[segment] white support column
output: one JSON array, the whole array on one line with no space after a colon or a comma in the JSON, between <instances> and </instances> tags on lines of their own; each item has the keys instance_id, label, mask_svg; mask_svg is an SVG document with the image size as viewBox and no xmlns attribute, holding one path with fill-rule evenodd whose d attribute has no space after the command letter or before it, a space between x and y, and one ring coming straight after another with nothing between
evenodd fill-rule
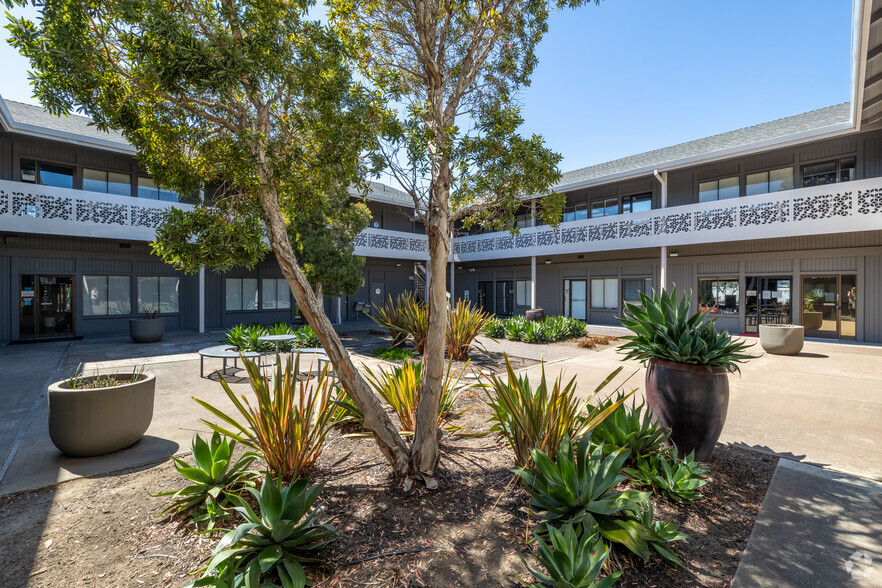
<instances>
[{"instance_id":1,"label":"white support column","mask_svg":"<svg viewBox=\"0 0 882 588\"><path fill-rule=\"evenodd\" d=\"M667 246L662 246L661 249L660 270L659 277L659 286L658 291L667 290L667 268L668 250Z\"/></svg>"},{"instance_id":2,"label":"white support column","mask_svg":"<svg viewBox=\"0 0 882 588\"><path fill-rule=\"evenodd\" d=\"M454 291L455 279L455 262L451 262L450 267L450 276L449 285L450 299L449 297L450 303L451 308L454 303L454 296L455 289Z\"/></svg>"},{"instance_id":3,"label":"white support column","mask_svg":"<svg viewBox=\"0 0 882 588\"><path fill-rule=\"evenodd\" d=\"M198 283L198 329L200 333L205 333L205 268L200 268Z\"/></svg>"},{"instance_id":4,"label":"white support column","mask_svg":"<svg viewBox=\"0 0 882 588\"><path fill-rule=\"evenodd\" d=\"M532 256L531 259L531 310L536 309L536 295L537 289L536 285L537 281L536 256Z\"/></svg>"},{"instance_id":5,"label":"white support column","mask_svg":"<svg viewBox=\"0 0 882 588\"><path fill-rule=\"evenodd\" d=\"M336 324L339 324L338 325L342 323L342 296L338 296L337 299L337 319Z\"/></svg>"}]
</instances>

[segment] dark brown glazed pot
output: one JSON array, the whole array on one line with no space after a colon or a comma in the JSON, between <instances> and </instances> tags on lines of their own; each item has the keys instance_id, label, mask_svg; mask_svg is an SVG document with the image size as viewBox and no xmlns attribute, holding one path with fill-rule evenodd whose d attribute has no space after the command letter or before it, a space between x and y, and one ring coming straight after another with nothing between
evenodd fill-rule
<instances>
[{"instance_id":1,"label":"dark brown glazed pot","mask_svg":"<svg viewBox=\"0 0 882 588\"><path fill-rule=\"evenodd\" d=\"M671 430L671 438L677 446L681 456L687 455L694 450L696 460L705 461L709 459L724 426L727 414L729 395L728 374L724 368L716 367L709 370L705 367L653 359L649 363L646 376L646 396L648 406L655 420Z\"/></svg>"}]
</instances>

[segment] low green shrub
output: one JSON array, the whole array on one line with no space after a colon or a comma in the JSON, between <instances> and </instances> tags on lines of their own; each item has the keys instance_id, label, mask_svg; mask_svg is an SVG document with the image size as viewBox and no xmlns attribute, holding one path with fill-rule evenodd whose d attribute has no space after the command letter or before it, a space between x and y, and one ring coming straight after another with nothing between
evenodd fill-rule
<instances>
[{"instance_id":1,"label":"low green shrub","mask_svg":"<svg viewBox=\"0 0 882 588\"><path fill-rule=\"evenodd\" d=\"M527 321L524 326L521 335L521 340L527 343L543 343L549 340L546 335L546 330L545 326L542 322L534 321Z\"/></svg>"},{"instance_id":2,"label":"low green shrub","mask_svg":"<svg viewBox=\"0 0 882 588\"><path fill-rule=\"evenodd\" d=\"M322 347L320 340L312 328L308 325L302 327L296 331L296 338L294 342L297 349L306 348L318 348Z\"/></svg>"},{"instance_id":3,"label":"low green shrub","mask_svg":"<svg viewBox=\"0 0 882 588\"><path fill-rule=\"evenodd\" d=\"M312 328L308 325L299 328L295 328L285 322L279 322L267 327L257 324L239 324L228 330L225 336L225 342L241 351L265 353L275 351L275 344L267 341L260 341L259 338L269 335L293 335L294 339L280 343L279 351L291 352L301 348L308 348L321 347L320 341Z\"/></svg>"},{"instance_id":4,"label":"low green shrub","mask_svg":"<svg viewBox=\"0 0 882 588\"><path fill-rule=\"evenodd\" d=\"M412 349L397 347L379 347L373 349L373 354L377 357L389 361L400 361L412 358L415 354Z\"/></svg>"},{"instance_id":5,"label":"low green shrub","mask_svg":"<svg viewBox=\"0 0 882 588\"><path fill-rule=\"evenodd\" d=\"M591 527L588 531L583 531L581 526L567 523L559 530L554 527L548 527L547 532L550 543L546 543L541 535L533 532L538 548L537 558L548 573L543 573L532 568L524 562L535 581L531 582L520 580L523 584L532 588L549 588L556 587L579 588L612 588L622 572L616 572L599 579L603 566L610 552L610 546L604 544L595 527Z\"/></svg>"},{"instance_id":6,"label":"low green shrub","mask_svg":"<svg viewBox=\"0 0 882 588\"><path fill-rule=\"evenodd\" d=\"M483 333L486 336L495 339L504 338L505 334L505 327L503 321L499 319L493 318L486 323Z\"/></svg>"},{"instance_id":7,"label":"low green shrub","mask_svg":"<svg viewBox=\"0 0 882 588\"><path fill-rule=\"evenodd\" d=\"M534 469L519 469L513 470L521 479L531 496L531 513L544 519L540 527L559 527L567 523L584 527L596 525L603 540L622 545L647 562L650 556L650 547L671 564L682 566L680 559L665 545L668 541L648 524L644 515L650 493L634 489L616 490L617 486L628 478L619 473L629 456L627 449L621 449L606 456L600 448L591 451L590 436L584 435L574 450L569 436L565 437L557 450L556 461L538 449L531 450Z\"/></svg>"},{"instance_id":8,"label":"low green shrub","mask_svg":"<svg viewBox=\"0 0 882 588\"><path fill-rule=\"evenodd\" d=\"M638 458L634 468L625 468L624 472L632 478L632 483L636 486L649 486L666 499L683 504L688 504L704 497L696 490L707 483L704 474L710 469L694 461L694 452L682 459L678 458L676 446L672 446L662 451Z\"/></svg>"},{"instance_id":9,"label":"low green shrub","mask_svg":"<svg viewBox=\"0 0 882 588\"><path fill-rule=\"evenodd\" d=\"M504 320L503 322L504 334L505 338L512 341L521 341L527 322L523 316L516 316Z\"/></svg>"},{"instance_id":10,"label":"low green shrub","mask_svg":"<svg viewBox=\"0 0 882 588\"><path fill-rule=\"evenodd\" d=\"M581 337L585 336L587 332L587 327L585 323L578 319L570 317L565 317L566 325L566 338L569 339Z\"/></svg>"},{"instance_id":11,"label":"low green shrub","mask_svg":"<svg viewBox=\"0 0 882 588\"><path fill-rule=\"evenodd\" d=\"M259 456L253 452L247 452L234 462L231 462L236 443L215 432L208 444L197 434L192 443L193 466L181 459L172 457L177 472L192 484L180 489L153 494L154 497L169 497L171 503L159 514L171 513L187 515L190 522L199 530L212 530L218 520L225 519L229 517L227 509L230 505L230 497L241 493L245 488L254 486L257 472L245 469Z\"/></svg>"},{"instance_id":12,"label":"low green shrub","mask_svg":"<svg viewBox=\"0 0 882 588\"><path fill-rule=\"evenodd\" d=\"M235 510L246 520L223 537L213 551L212 558L202 572L201 578L189 584L186 588L210 586L229 588L246 588L266 586L302 587L313 583L306 576L302 564L317 562L317 555L336 539L337 531L331 523L318 521L319 508L313 507L324 485L307 486L306 480L301 480L288 487L275 483L268 475L259 492L252 488L247 488L257 502L257 512L242 497L234 497Z\"/></svg>"}]
</instances>

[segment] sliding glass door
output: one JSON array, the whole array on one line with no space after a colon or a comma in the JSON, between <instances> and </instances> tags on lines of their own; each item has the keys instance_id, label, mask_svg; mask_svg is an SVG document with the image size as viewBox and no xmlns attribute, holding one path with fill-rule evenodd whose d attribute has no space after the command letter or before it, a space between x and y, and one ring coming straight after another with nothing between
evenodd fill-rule
<instances>
[{"instance_id":1,"label":"sliding glass door","mask_svg":"<svg viewBox=\"0 0 882 588\"><path fill-rule=\"evenodd\" d=\"M587 280L583 279L564 279L564 315L570 317L586 321L587 315Z\"/></svg>"},{"instance_id":2,"label":"sliding glass door","mask_svg":"<svg viewBox=\"0 0 882 588\"><path fill-rule=\"evenodd\" d=\"M856 335L857 313L857 292L856 275L830 275L826 276L803 276L803 287L802 321L806 336L841 339L854 339Z\"/></svg>"}]
</instances>

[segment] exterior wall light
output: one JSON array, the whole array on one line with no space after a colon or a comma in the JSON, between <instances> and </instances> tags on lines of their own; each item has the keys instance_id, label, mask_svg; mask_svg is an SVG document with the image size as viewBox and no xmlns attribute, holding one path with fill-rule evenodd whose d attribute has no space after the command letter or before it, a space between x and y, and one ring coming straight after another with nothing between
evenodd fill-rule
<instances>
[{"instance_id":1,"label":"exterior wall light","mask_svg":"<svg viewBox=\"0 0 882 588\"><path fill-rule=\"evenodd\" d=\"M672 252L668 255L670 255L670 257L678 257L678 252Z\"/></svg>"}]
</instances>

